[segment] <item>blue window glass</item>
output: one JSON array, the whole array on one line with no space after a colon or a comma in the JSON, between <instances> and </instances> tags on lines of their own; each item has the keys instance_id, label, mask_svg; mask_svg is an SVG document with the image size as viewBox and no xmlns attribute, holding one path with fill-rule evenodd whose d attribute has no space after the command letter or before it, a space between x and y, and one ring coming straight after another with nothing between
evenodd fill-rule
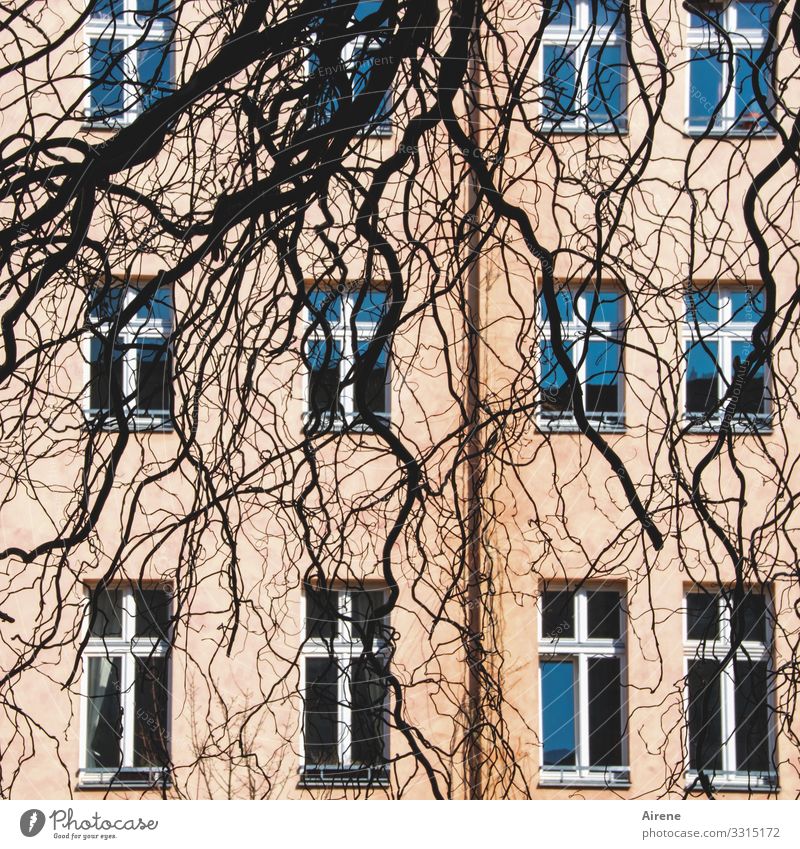
<instances>
[{"instance_id":1,"label":"blue window glass","mask_svg":"<svg viewBox=\"0 0 800 849\"><path fill-rule=\"evenodd\" d=\"M386 311L387 295L386 291L369 287L364 290L352 293L350 297L354 312L354 318L356 322L365 322L378 323Z\"/></svg>"},{"instance_id":2,"label":"blue window glass","mask_svg":"<svg viewBox=\"0 0 800 849\"><path fill-rule=\"evenodd\" d=\"M322 288L311 289L307 294L311 307L308 311L308 321L321 324L323 320L330 324L337 324L341 318L342 298L338 292Z\"/></svg>"},{"instance_id":3,"label":"blue window glass","mask_svg":"<svg viewBox=\"0 0 800 849\"><path fill-rule=\"evenodd\" d=\"M540 378L541 406L543 411L556 412L568 411L572 409L572 394L566 373L556 359L551 342L543 339L540 343ZM568 356L571 346L566 344Z\"/></svg>"},{"instance_id":4,"label":"blue window glass","mask_svg":"<svg viewBox=\"0 0 800 849\"><path fill-rule=\"evenodd\" d=\"M572 661L543 661L541 665L543 762L545 766L562 766L575 765L576 759L575 720L575 673Z\"/></svg>"},{"instance_id":5,"label":"blue window glass","mask_svg":"<svg viewBox=\"0 0 800 849\"><path fill-rule=\"evenodd\" d=\"M758 66L761 50L749 50L743 49L738 51L736 57L735 104L737 125L744 130L764 125L764 115L756 97L754 86L754 72L758 79L761 96L768 99L770 89L765 60Z\"/></svg>"},{"instance_id":6,"label":"blue window glass","mask_svg":"<svg viewBox=\"0 0 800 849\"><path fill-rule=\"evenodd\" d=\"M564 288L556 292L556 298L560 317L563 322L568 322L573 320L573 302L571 293L568 289ZM540 296L540 304L542 312L542 317L545 322L548 318L547 304L543 296Z\"/></svg>"},{"instance_id":7,"label":"blue window glass","mask_svg":"<svg viewBox=\"0 0 800 849\"><path fill-rule=\"evenodd\" d=\"M168 348L165 342L139 342L136 347L136 412L149 415L162 414L169 411L171 404L171 368Z\"/></svg>"},{"instance_id":8,"label":"blue window glass","mask_svg":"<svg viewBox=\"0 0 800 849\"><path fill-rule=\"evenodd\" d=\"M123 44L122 40L101 38L90 42L90 73L92 85L90 97L91 115L96 118L105 118L119 116L124 109L124 95Z\"/></svg>"},{"instance_id":9,"label":"blue window glass","mask_svg":"<svg viewBox=\"0 0 800 849\"><path fill-rule=\"evenodd\" d=\"M599 46L591 45L588 50L589 74L588 106L587 110L589 119L594 124L618 123L625 110L626 78L627 68L623 61L621 45L606 45Z\"/></svg>"},{"instance_id":10,"label":"blue window glass","mask_svg":"<svg viewBox=\"0 0 800 849\"><path fill-rule=\"evenodd\" d=\"M719 400L718 377L718 343L714 341L690 343L687 353L686 406L687 412L691 414L708 414L715 410Z\"/></svg>"},{"instance_id":11,"label":"blue window glass","mask_svg":"<svg viewBox=\"0 0 800 849\"><path fill-rule=\"evenodd\" d=\"M737 30L758 30L765 31L768 29L771 12L771 4L762 0L740 0L736 3L737 21Z\"/></svg>"},{"instance_id":12,"label":"blue window glass","mask_svg":"<svg viewBox=\"0 0 800 849\"><path fill-rule=\"evenodd\" d=\"M307 348L307 356L310 368L309 381L309 409L311 413L317 415L330 414L334 416L341 413L340 394L340 364L342 355L340 343L335 340L309 340Z\"/></svg>"},{"instance_id":13,"label":"blue window glass","mask_svg":"<svg viewBox=\"0 0 800 849\"><path fill-rule=\"evenodd\" d=\"M587 413L615 413L619 411L619 393L618 389L620 376L620 346L612 342L594 339L588 342L585 369L586 374L585 389L585 403Z\"/></svg>"},{"instance_id":14,"label":"blue window glass","mask_svg":"<svg viewBox=\"0 0 800 849\"><path fill-rule=\"evenodd\" d=\"M578 80L574 49L558 45L545 45L544 52L543 113L549 120L572 119L577 116L578 100Z\"/></svg>"},{"instance_id":15,"label":"blue window glass","mask_svg":"<svg viewBox=\"0 0 800 849\"><path fill-rule=\"evenodd\" d=\"M90 345L90 407L94 410L110 410L112 399L116 402L120 401L124 390L123 383L124 347L120 345L115 345L111 353L111 363L106 362L107 348L100 339L92 338Z\"/></svg>"},{"instance_id":16,"label":"blue window glass","mask_svg":"<svg viewBox=\"0 0 800 849\"><path fill-rule=\"evenodd\" d=\"M112 321L119 313L122 307L126 289L121 286L110 286L93 291L90 296L89 311L92 318L101 321Z\"/></svg>"},{"instance_id":17,"label":"blue window glass","mask_svg":"<svg viewBox=\"0 0 800 849\"><path fill-rule=\"evenodd\" d=\"M91 17L106 18L117 18L121 17L124 11L124 0L96 0L91 13Z\"/></svg>"},{"instance_id":18,"label":"blue window glass","mask_svg":"<svg viewBox=\"0 0 800 849\"><path fill-rule=\"evenodd\" d=\"M355 377L354 398L356 411L368 410L373 413L387 413L386 396L388 357L388 346L383 346L378 355L377 362L367 375L362 397L360 393L362 388L358 385L360 376L360 361L366 354L371 340L357 340L357 357L355 367Z\"/></svg>"},{"instance_id":19,"label":"blue window glass","mask_svg":"<svg viewBox=\"0 0 800 849\"><path fill-rule=\"evenodd\" d=\"M691 51L690 70L690 106L689 110L690 128L700 130L707 129L714 113L720 106L724 90L725 68L720 51L694 47Z\"/></svg>"},{"instance_id":20,"label":"blue window glass","mask_svg":"<svg viewBox=\"0 0 800 849\"><path fill-rule=\"evenodd\" d=\"M623 24L622 5L621 0L591 0L590 14L590 18L597 27L609 27L618 28Z\"/></svg>"},{"instance_id":21,"label":"blue window glass","mask_svg":"<svg viewBox=\"0 0 800 849\"><path fill-rule=\"evenodd\" d=\"M549 25L569 27L573 27L576 23L575 4L576 0L552 0L550 12L547 22Z\"/></svg>"},{"instance_id":22,"label":"blue window glass","mask_svg":"<svg viewBox=\"0 0 800 849\"><path fill-rule=\"evenodd\" d=\"M736 412L743 414L763 414L767 412L767 401L765 389L765 369L762 365L757 372L741 385L735 385L731 394L736 394L738 398ZM731 379L736 381L736 376L740 367L753 350L751 343L744 341L733 341L731 345L732 367Z\"/></svg>"},{"instance_id":23,"label":"blue window glass","mask_svg":"<svg viewBox=\"0 0 800 849\"><path fill-rule=\"evenodd\" d=\"M692 324L716 324L719 320L719 293L717 287L711 286L704 289L696 289L689 293L685 297L687 312L687 320Z\"/></svg>"},{"instance_id":24,"label":"blue window glass","mask_svg":"<svg viewBox=\"0 0 800 849\"><path fill-rule=\"evenodd\" d=\"M168 42L162 41L144 41L137 47L137 55L139 90L139 96L142 109L147 109L157 100L169 92L171 85L171 71L170 46Z\"/></svg>"},{"instance_id":25,"label":"blue window glass","mask_svg":"<svg viewBox=\"0 0 800 849\"><path fill-rule=\"evenodd\" d=\"M619 324L621 294L612 290L603 290L584 295L579 304L580 316L585 322L595 325L604 323L614 325Z\"/></svg>"},{"instance_id":26,"label":"blue window glass","mask_svg":"<svg viewBox=\"0 0 800 849\"><path fill-rule=\"evenodd\" d=\"M163 286L143 305L137 310L137 318L145 320L152 320L170 323L172 318L172 292L169 286ZM135 291L131 296L135 296Z\"/></svg>"},{"instance_id":27,"label":"blue window glass","mask_svg":"<svg viewBox=\"0 0 800 849\"><path fill-rule=\"evenodd\" d=\"M712 21L716 26L714 29L721 26L721 22L723 10L705 7L702 11L704 16ZM705 20L698 13L690 12L690 27L698 29L712 29L712 25Z\"/></svg>"},{"instance_id":28,"label":"blue window glass","mask_svg":"<svg viewBox=\"0 0 800 849\"><path fill-rule=\"evenodd\" d=\"M755 323L763 316L765 307L765 300L763 287L755 288L743 288L729 291L732 321L739 322Z\"/></svg>"}]
</instances>

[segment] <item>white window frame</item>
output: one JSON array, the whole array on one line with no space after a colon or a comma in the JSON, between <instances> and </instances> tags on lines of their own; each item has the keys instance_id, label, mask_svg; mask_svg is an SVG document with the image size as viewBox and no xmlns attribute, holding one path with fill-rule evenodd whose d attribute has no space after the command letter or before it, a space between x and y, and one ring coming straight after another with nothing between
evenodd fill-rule
<instances>
[{"instance_id":1,"label":"white window frame","mask_svg":"<svg viewBox=\"0 0 800 849\"><path fill-rule=\"evenodd\" d=\"M388 786L389 734L388 724L384 726L383 747L387 768L365 767L352 763L350 758L352 721L346 671L363 653L363 643L357 635L352 632L352 594L360 592L381 591L386 595L386 587L366 585L362 587L333 586L330 591L338 593L337 624L337 636L332 640L307 638L306 629L306 591L301 594L301 617L304 640L301 651L300 675L301 717L299 733L299 772L304 786ZM306 768L305 749L305 719L306 659L319 658L327 659L332 657L337 667L337 687L339 739L337 743L340 762L338 766ZM378 632L372 652L388 661L389 646ZM347 769L366 771L367 777L353 777L346 774ZM385 710L388 717L389 705L388 690Z\"/></svg>"},{"instance_id":2,"label":"white window frame","mask_svg":"<svg viewBox=\"0 0 800 849\"><path fill-rule=\"evenodd\" d=\"M174 29L171 20L152 19L143 25L136 21L136 0L122 0L124 12L118 19L93 14L88 17L84 27L85 47L85 77L88 82L83 108L85 125L92 128L119 127L129 125L142 111L141 98L137 96L133 81L138 80L137 53L136 45L143 40L168 42ZM123 42L123 113L116 117L108 118L93 115L91 104L92 83L91 64L91 44L98 39L119 40ZM170 77L174 72L174 52L171 48L167 57ZM180 0L173 0L171 15L176 14L176 5Z\"/></svg>"},{"instance_id":3,"label":"white window frame","mask_svg":"<svg viewBox=\"0 0 800 849\"><path fill-rule=\"evenodd\" d=\"M541 597L538 613L538 642L539 664L545 661L572 660L575 668L574 687L575 698L574 717L576 752L576 766L553 766L544 764L544 710L541 665L538 672L539 726L541 736L539 785L544 786L571 786L626 787L630 785L629 753L625 719L629 714L627 694L628 673L626 651L626 633L627 619L624 602L624 592L617 586L587 586L573 591L574 637L558 636L549 640L543 634L543 616L544 592ZM623 726L620 730L620 749L624 764L605 766L589 766L589 685L588 662L590 658L610 658L620 658L620 701ZM619 593L620 603L620 639L588 638L588 595L599 590ZM549 585L544 589L555 592L569 590L566 585Z\"/></svg>"},{"instance_id":4,"label":"white window frame","mask_svg":"<svg viewBox=\"0 0 800 849\"><path fill-rule=\"evenodd\" d=\"M606 25L593 27L591 16L591 0L571 0L575 11L575 19L572 25L548 23L542 34L539 63L539 79L544 80L546 72L545 46L557 46L574 49L577 74L578 97L575 106L578 116L573 120L549 119L542 106L541 123L543 130L566 133L623 134L628 131L627 76L625 82L625 109L616 119L616 124L610 120L602 124L589 123L588 113L589 70L588 51L590 46L606 46L619 45L621 49L621 60L625 65L627 75L627 59L624 48L626 43L624 15L620 19L616 29ZM553 0L554 8L559 0Z\"/></svg>"},{"instance_id":5,"label":"white window frame","mask_svg":"<svg viewBox=\"0 0 800 849\"><path fill-rule=\"evenodd\" d=\"M147 415L140 413L135 406L136 378L137 364L135 342L169 342L172 332L173 321L171 316L169 321L151 316L143 318L134 315L124 327L117 330L115 338L128 347L123 356L123 379L121 388L128 426L133 431L169 431L173 429L171 411L167 410ZM82 401L83 412L89 426L103 411L91 407L91 379L93 331L108 338L114 329L113 322L95 318L87 313L87 323L91 330L85 334L82 344L84 359L84 393ZM119 311L124 310L139 293L140 289L133 284L120 286L125 289ZM117 429L117 420L112 414L106 414L102 429L112 431ZM89 294L89 303L96 297L99 290ZM145 286L148 281L138 281L139 286Z\"/></svg>"},{"instance_id":6,"label":"white window frame","mask_svg":"<svg viewBox=\"0 0 800 849\"><path fill-rule=\"evenodd\" d=\"M132 586L111 586L109 590L117 590L122 593L121 608L121 635L117 637L89 637L82 655L83 665L80 688L79 787L114 786L138 787L169 786L170 776L158 767L134 766L135 685L136 658L167 658L169 649L168 642L159 638L135 636L136 614L136 588ZM121 765L118 770L87 767L89 682L88 659L93 658L113 659L117 657L121 658L122 749ZM172 673L171 664L167 662L167 716L166 741L169 749L172 739ZM90 617L89 591L83 600L85 609L81 637L87 637ZM171 592L162 585L152 587L145 585L141 589L160 589Z\"/></svg>"},{"instance_id":7,"label":"white window frame","mask_svg":"<svg viewBox=\"0 0 800 849\"><path fill-rule=\"evenodd\" d=\"M754 640L743 640L733 657L729 658L721 670L720 704L722 751L722 770L709 774L715 791L736 790L769 791L777 789L778 779L776 772L736 771L735 681L734 667L735 661L766 662L768 677L774 671L770 648L773 644L773 635L770 596L764 593L766 623L766 642ZM696 660L710 660L723 661L731 650L731 609L722 593L717 591L718 638L707 641L688 638L688 595L699 590L691 588L684 593L683 627L684 659L683 668L685 679L688 683L689 662ZM697 785L698 771L689 768L689 695L688 684L684 689L684 715L686 719L685 778L687 786ZM770 753L775 752L774 688L768 688L767 698L768 712L768 745Z\"/></svg>"},{"instance_id":8,"label":"white window frame","mask_svg":"<svg viewBox=\"0 0 800 849\"><path fill-rule=\"evenodd\" d=\"M339 400L344 415L338 414L331 423L329 413L315 415L311 409L311 388L310 369L304 369L303 392L304 422L309 423L318 419L319 426L315 433L322 433L339 430L346 425L356 430L369 432L369 426L364 421L353 424L360 414L355 409L354 382L341 385L355 367L354 341L372 341L376 336L378 322L356 321L354 338L351 322L354 306L359 294L359 284L355 282L351 288L341 289L337 287L330 290L331 294L336 293L342 306L338 322L328 322L329 336L324 332L325 328L321 320L317 322L312 332L303 336L303 345L315 341L324 343L327 337L340 344L342 353L339 365L340 389ZM391 348L387 340L388 347L384 401L385 411L372 414L387 424L391 421ZM303 305L306 327L312 326L313 317L309 306ZM319 286L318 291L327 291L325 287ZM374 287L382 291L387 291L381 287Z\"/></svg>"},{"instance_id":9,"label":"white window frame","mask_svg":"<svg viewBox=\"0 0 800 849\"><path fill-rule=\"evenodd\" d=\"M771 135L775 132L769 127L750 127L734 124L738 113L736 107L736 88L735 79L731 82L728 78L729 71L727 45L712 27L692 27L691 22L691 12L685 11L686 33L685 55L686 59L685 90L685 133L690 136L705 135L713 136L724 135ZM730 90L717 116L715 125L702 128L691 126L692 78L692 49L719 50L723 75L723 90L730 84ZM730 38L734 55L738 49L750 49L755 57L765 46L767 39L765 31L751 28L738 29L738 17L737 0L732 0L720 15L719 22ZM693 4L703 11L712 8L709 4L698 0Z\"/></svg>"},{"instance_id":10,"label":"white window frame","mask_svg":"<svg viewBox=\"0 0 800 849\"><path fill-rule=\"evenodd\" d=\"M731 293L736 292L758 291L763 287L750 284L738 285L722 285L717 287L719 302L718 323L695 322L695 312L689 310L686 301L694 291L701 293L710 287L687 289L684 296L685 319L683 323L683 350L684 372L681 384L681 406L684 422L696 431L717 431L723 419L728 402L720 407L714 417L704 420L700 413L690 413L687 409L688 374L688 354L691 345L700 339L706 342L716 342L718 346L718 367L717 382L718 398L722 398L727 390L725 379L730 383L733 376L732 342L745 342L751 345L753 329L758 320L757 316L751 321L732 321L732 308ZM768 360L764 365L764 388L766 413L737 413L731 423L732 427L743 432L768 432L772 427L771 374Z\"/></svg>"},{"instance_id":11,"label":"white window frame","mask_svg":"<svg viewBox=\"0 0 800 849\"><path fill-rule=\"evenodd\" d=\"M597 413L585 410L586 418L599 430L605 432L621 432L625 430L624 386L625 382L624 349L622 342L624 318L622 292L610 287L601 287L600 291L613 293L618 296L618 324L593 320L592 331L589 336L586 320L589 316L588 301L595 291L592 287L587 287L578 298L583 319L579 318L575 308L576 290L570 287L562 287L557 293L557 300L568 296L573 304L571 321L561 321L562 341L575 343L568 354L574 366L584 345L593 339L599 340L606 339L615 340L620 349L620 367L617 383L617 412ZM540 407L537 416L537 423L541 430L573 432L579 429L573 413L545 410ZM578 378L582 389L585 406L588 351L578 368ZM537 343L537 376L540 394L544 377L541 351ZM551 342L550 323L549 319L540 318L543 341ZM542 297L540 292L537 301L537 309L542 317Z\"/></svg>"}]
</instances>

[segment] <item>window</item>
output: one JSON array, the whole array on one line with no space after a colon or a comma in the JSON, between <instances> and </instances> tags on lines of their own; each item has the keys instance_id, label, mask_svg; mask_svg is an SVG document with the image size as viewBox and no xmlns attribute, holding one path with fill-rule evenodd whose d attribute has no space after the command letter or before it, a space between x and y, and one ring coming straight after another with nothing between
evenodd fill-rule
<instances>
[{"instance_id":1,"label":"window","mask_svg":"<svg viewBox=\"0 0 800 849\"><path fill-rule=\"evenodd\" d=\"M343 2L328 0L328 8L339 5L352 11L352 27L360 33L342 45L341 38L334 35L342 26L341 16L330 16L330 24L325 16L318 21L317 34L308 64L310 78L317 83L313 88L313 119L316 124L324 124L331 120L339 106L358 97L369 85L373 69L381 59L378 55L383 43L382 28L386 23L373 17L377 29L368 27L370 20L381 8L381 0L366 0ZM391 134L391 95L386 91L364 132L383 136Z\"/></svg>"},{"instance_id":2,"label":"window","mask_svg":"<svg viewBox=\"0 0 800 849\"><path fill-rule=\"evenodd\" d=\"M168 653L170 618L170 592L163 589L137 585L110 589L96 589L89 591L87 602L87 628L90 636L84 653L83 700L83 739L80 779L81 785L103 785L121 783L130 786L145 786L168 781L169 760L169 692Z\"/></svg>"},{"instance_id":3,"label":"window","mask_svg":"<svg viewBox=\"0 0 800 849\"><path fill-rule=\"evenodd\" d=\"M171 0L95 0L86 25L86 32L89 55L88 70L90 83L87 106L87 118L92 124L119 125L132 121L137 115L170 90L172 74L171 44L173 25Z\"/></svg>"},{"instance_id":4,"label":"window","mask_svg":"<svg viewBox=\"0 0 800 849\"><path fill-rule=\"evenodd\" d=\"M685 641L688 733L688 779L693 782L701 770L707 775L716 789L734 788L771 789L776 783L770 722L770 674L768 609L764 595L748 592L738 606L734 606L731 593L696 590L686 595ZM734 634L738 647L733 653Z\"/></svg>"},{"instance_id":5,"label":"window","mask_svg":"<svg viewBox=\"0 0 800 849\"><path fill-rule=\"evenodd\" d=\"M762 287L744 286L721 288L712 286L701 289L693 289L686 294L687 320L685 326L686 374L685 387L685 415L699 426L718 428L727 405L735 399L737 403L734 424L744 429L769 427L769 400L767 370L764 365L746 375L740 375L740 368L752 350L752 336L755 325L764 314L764 293Z\"/></svg>"},{"instance_id":6,"label":"window","mask_svg":"<svg viewBox=\"0 0 800 849\"><path fill-rule=\"evenodd\" d=\"M762 55L767 40L771 5L763 0L735 0L723 9L721 5L697 3L690 5L688 34L689 66L689 103L687 129L691 133L749 133L768 130L769 126L756 96L755 83L756 77L762 97L770 101L773 57Z\"/></svg>"},{"instance_id":7,"label":"window","mask_svg":"<svg viewBox=\"0 0 800 849\"><path fill-rule=\"evenodd\" d=\"M170 339L172 323L172 307L171 290L163 288L141 306L129 321L122 323L123 312L139 294L139 290L130 286L107 286L92 293L88 311L89 383L87 416L90 422L100 427L118 428L120 414L130 428L139 430L150 429L168 430L171 426L171 409L172 405Z\"/></svg>"},{"instance_id":8,"label":"window","mask_svg":"<svg viewBox=\"0 0 800 849\"><path fill-rule=\"evenodd\" d=\"M627 128L626 108L627 70L625 55L626 28L622 0L553 0L546 22L542 50L543 61L542 76L543 81L542 114L545 128L567 131L624 132Z\"/></svg>"},{"instance_id":9,"label":"window","mask_svg":"<svg viewBox=\"0 0 800 849\"><path fill-rule=\"evenodd\" d=\"M387 780L388 720L388 690L386 678L389 633L387 620L377 616L385 602L385 592L380 589L318 589L306 585L304 596L304 637L301 686L304 706L303 729L303 780L305 784L383 783Z\"/></svg>"},{"instance_id":10,"label":"window","mask_svg":"<svg viewBox=\"0 0 800 849\"><path fill-rule=\"evenodd\" d=\"M370 426L362 414L369 413L387 421L389 416L388 343L380 347L371 344L376 339L377 329L387 307L387 291L366 286L348 292L344 287L333 289L317 287L308 292L308 328L305 349L308 369L306 426L309 432L351 426L364 430Z\"/></svg>"},{"instance_id":11,"label":"window","mask_svg":"<svg viewBox=\"0 0 800 849\"><path fill-rule=\"evenodd\" d=\"M564 287L557 294L561 331L567 354L577 371L582 390L585 413L594 425L609 430L622 429L624 425L621 351L621 294L613 290L592 290L578 294ZM573 398L565 370L557 360L550 337L549 317L544 298L540 296L543 336L539 346L539 376L541 401L539 419L540 427L574 429Z\"/></svg>"},{"instance_id":12,"label":"window","mask_svg":"<svg viewBox=\"0 0 800 849\"><path fill-rule=\"evenodd\" d=\"M624 620L620 594L617 590L584 588L575 591L563 588L545 590L541 600L540 634L539 643L542 760L540 784L570 784L627 785L630 780L624 736L625 718L624 688L625 652Z\"/></svg>"}]
</instances>

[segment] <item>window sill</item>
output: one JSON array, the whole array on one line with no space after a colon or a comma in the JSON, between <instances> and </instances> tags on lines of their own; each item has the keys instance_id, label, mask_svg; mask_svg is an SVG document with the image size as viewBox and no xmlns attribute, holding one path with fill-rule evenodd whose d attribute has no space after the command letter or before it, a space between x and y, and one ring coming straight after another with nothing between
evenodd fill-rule
<instances>
[{"instance_id":1,"label":"window sill","mask_svg":"<svg viewBox=\"0 0 800 849\"><path fill-rule=\"evenodd\" d=\"M628 788L631 784L629 767L612 767L600 770L587 767L571 767L561 768L543 767L540 773L538 783L540 787L563 787Z\"/></svg>"},{"instance_id":2,"label":"window sill","mask_svg":"<svg viewBox=\"0 0 800 849\"><path fill-rule=\"evenodd\" d=\"M304 432L308 435L322 435L332 433L345 433L368 434L376 432L368 424L354 415L342 417L338 416L332 418L330 414L323 414L316 417L311 413L305 412L303 416ZM389 413L374 413L375 417L388 427L391 423Z\"/></svg>"},{"instance_id":3,"label":"window sill","mask_svg":"<svg viewBox=\"0 0 800 849\"><path fill-rule=\"evenodd\" d=\"M629 131L627 121L619 121L617 125L609 124L591 124L571 122L542 121L541 126L542 132L567 136L586 135L621 137L627 136Z\"/></svg>"},{"instance_id":4,"label":"window sill","mask_svg":"<svg viewBox=\"0 0 800 849\"><path fill-rule=\"evenodd\" d=\"M170 433L174 431L172 420L168 417L146 416L135 416L128 420L129 432L134 433ZM85 412L86 420L86 428L90 430L111 433L120 431L116 421L111 419L101 422L95 421L96 411Z\"/></svg>"},{"instance_id":5,"label":"window sill","mask_svg":"<svg viewBox=\"0 0 800 849\"><path fill-rule=\"evenodd\" d=\"M540 430L549 432L562 433L579 433L583 432L573 417L556 415L550 416L544 416L540 415L537 420L537 424ZM626 429L624 415L617 414L606 418L587 416L589 422L598 432L611 433L624 433Z\"/></svg>"},{"instance_id":6,"label":"window sill","mask_svg":"<svg viewBox=\"0 0 800 849\"><path fill-rule=\"evenodd\" d=\"M108 789L163 789L172 787L171 775L169 771L164 771L158 768L125 768L118 770L86 769L78 770L78 781L76 786L77 790Z\"/></svg>"},{"instance_id":7,"label":"window sill","mask_svg":"<svg viewBox=\"0 0 800 849\"><path fill-rule=\"evenodd\" d=\"M713 790L719 792L749 792L768 793L778 791L778 779L776 773L764 772L715 772L709 776ZM701 789L698 773L690 771L686 773L686 788Z\"/></svg>"},{"instance_id":8,"label":"window sill","mask_svg":"<svg viewBox=\"0 0 800 849\"><path fill-rule=\"evenodd\" d=\"M756 139L760 138L769 139L773 139L777 137L777 133L771 128L743 127L732 127L698 128L684 128L684 137L696 139L702 137L717 140L723 138L747 138Z\"/></svg>"},{"instance_id":9,"label":"window sill","mask_svg":"<svg viewBox=\"0 0 800 849\"><path fill-rule=\"evenodd\" d=\"M771 416L755 416L747 419L738 418L731 421L731 429L736 434L770 434L773 429ZM707 420L700 418L684 417L683 422L684 426L689 428L690 433L707 435L719 433L722 421L718 418Z\"/></svg>"},{"instance_id":10,"label":"window sill","mask_svg":"<svg viewBox=\"0 0 800 849\"><path fill-rule=\"evenodd\" d=\"M332 767L324 768L301 770L298 787L304 789L327 788L388 788L390 784L388 769L384 767L343 768Z\"/></svg>"}]
</instances>

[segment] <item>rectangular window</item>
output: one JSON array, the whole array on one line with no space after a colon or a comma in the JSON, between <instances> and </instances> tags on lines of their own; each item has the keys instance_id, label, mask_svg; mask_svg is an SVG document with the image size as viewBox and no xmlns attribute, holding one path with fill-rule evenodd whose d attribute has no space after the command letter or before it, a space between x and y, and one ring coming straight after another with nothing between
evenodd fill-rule
<instances>
[{"instance_id":1,"label":"rectangular window","mask_svg":"<svg viewBox=\"0 0 800 849\"><path fill-rule=\"evenodd\" d=\"M763 51L767 42L771 5L767 0L733 0L724 9L699 2L690 5L688 36L689 66L689 103L687 129L690 133L729 133L744 134L769 131L769 125L764 116L763 104L772 104L771 84L774 58Z\"/></svg>"},{"instance_id":2,"label":"rectangular window","mask_svg":"<svg viewBox=\"0 0 800 849\"><path fill-rule=\"evenodd\" d=\"M562 337L566 354L576 371L582 391L585 413L595 426L611 430L624 428L621 320L621 293L610 289L592 290L578 294L565 287L557 295ZM539 373L541 400L539 417L540 427L574 429L574 388L570 386L566 370L557 357L551 339L551 331L545 300L540 296L543 336L539 345Z\"/></svg>"},{"instance_id":3,"label":"rectangular window","mask_svg":"<svg viewBox=\"0 0 800 849\"><path fill-rule=\"evenodd\" d=\"M693 289L685 295L686 319L684 335L685 365L685 415L699 427L718 428L729 404L736 402L733 423L741 429L770 427L770 405L766 365L762 364L757 368L747 368L747 359L753 350L752 341L754 328L764 313L764 289L751 286L717 288L712 286L703 289Z\"/></svg>"},{"instance_id":4,"label":"rectangular window","mask_svg":"<svg viewBox=\"0 0 800 849\"><path fill-rule=\"evenodd\" d=\"M387 675L389 630L387 618L379 615L387 594L381 589L319 589L307 585L304 594L304 641L302 653L303 741L303 781L307 784L358 784L385 783L388 778L387 772L389 707Z\"/></svg>"},{"instance_id":5,"label":"rectangular window","mask_svg":"<svg viewBox=\"0 0 800 849\"><path fill-rule=\"evenodd\" d=\"M621 0L554 0L542 39L543 68L542 115L545 128L573 132L624 132L627 128L627 66L625 56L625 22Z\"/></svg>"},{"instance_id":6,"label":"rectangular window","mask_svg":"<svg viewBox=\"0 0 800 849\"><path fill-rule=\"evenodd\" d=\"M345 4L352 10L352 18L347 26L357 34L343 44L341 38L334 35L324 16L317 20L317 34L308 61L309 80L311 84L313 106L311 112L314 122L319 125L329 122L339 108L357 99L369 87L383 41L380 20L371 27L366 22L380 10L381 0L361 0ZM385 91L368 124L363 131L372 135L386 136L391 134L391 91ZM337 5L340 0L327 0L328 8ZM342 26L338 16L337 25Z\"/></svg>"},{"instance_id":7,"label":"rectangular window","mask_svg":"<svg viewBox=\"0 0 800 849\"><path fill-rule=\"evenodd\" d=\"M306 427L309 432L350 427L369 430L371 415L387 422L389 417L389 343L378 338L378 328L387 308L387 291L367 286L351 290L316 286L309 291L307 312L308 328L305 339L305 355L308 371L306 399Z\"/></svg>"},{"instance_id":8,"label":"rectangular window","mask_svg":"<svg viewBox=\"0 0 800 849\"><path fill-rule=\"evenodd\" d=\"M625 751L624 663L625 659L624 620L620 593L616 590L584 588L575 591L565 588L545 590L541 598L539 651L540 669L542 766L540 784L573 784L628 785L630 778Z\"/></svg>"},{"instance_id":9,"label":"rectangular window","mask_svg":"<svg viewBox=\"0 0 800 849\"><path fill-rule=\"evenodd\" d=\"M87 418L94 425L110 429L117 429L123 420L132 430L169 429L171 425L172 396L170 338L172 326L172 306L171 291L166 288L160 290L140 307L131 318L123 322L124 312L141 291L131 286L114 285L95 290L90 296L87 324L89 335L88 343L89 379Z\"/></svg>"},{"instance_id":10,"label":"rectangular window","mask_svg":"<svg viewBox=\"0 0 800 849\"><path fill-rule=\"evenodd\" d=\"M686 594L686 709L688 732L688 781L695 782L700 772L705 773L716 789L736 788L773 789L776 783L770 715L769 645L768 630L769 609L764 595L748 592L737 606L730 591L719 592L697 589Z\"/></svg>"},{"instance_id":11,"label":"rectangular window","mask_svg":"<svg viewBox=\"0 0 800 849\"><path fill-rule=\"evenodd\" d=\"M79 778L82 786L117 784L142 787L169 782L169 722L170 716L168 654L170 638L171 593L163 588L149 588L136 585L109 589L93 589L88 592L86 620L89 637L84 654L84 709L82 759Z\"/></svg>"},{"instance_id":12,"label":"rectangular window","mask_svg":"<svg viewBox=\"0 0 800 849\"><path fill-rule=\"evenodd\" d=\"M173 74L172 37L174 26L174 13L172 0L95 0L86 24L86 34L89 57L88 68L89 85L86 117L90 123L111 126L125 125L171 90Z\"/></svg>"}]
</instances>

